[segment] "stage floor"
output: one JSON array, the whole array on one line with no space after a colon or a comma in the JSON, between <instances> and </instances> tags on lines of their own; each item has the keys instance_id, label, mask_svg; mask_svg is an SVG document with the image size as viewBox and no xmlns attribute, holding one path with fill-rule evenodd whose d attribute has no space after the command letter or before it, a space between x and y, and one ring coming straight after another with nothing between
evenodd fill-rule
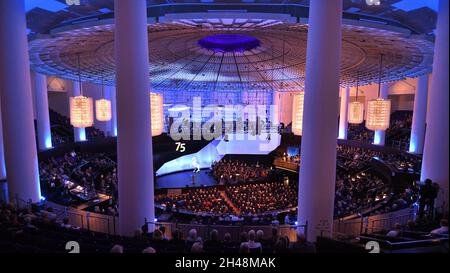
<instances>
[{"instance_id":1,"label":"stage floor","mask_svg":"<svg viewBox=\"0 0 450 273\"><path fill-rule=\"evenodd\" d=\"M195 174L195 185L192 184L192 176L193 174L192 170L180 172L169 174L162 176L156 178L156 189L171 188L184 188L188 185L190 187L211 186L218 184L216 180L211 176L207 174L208 169L202 169L199 173Z\"/></svg>"}]
</instances>

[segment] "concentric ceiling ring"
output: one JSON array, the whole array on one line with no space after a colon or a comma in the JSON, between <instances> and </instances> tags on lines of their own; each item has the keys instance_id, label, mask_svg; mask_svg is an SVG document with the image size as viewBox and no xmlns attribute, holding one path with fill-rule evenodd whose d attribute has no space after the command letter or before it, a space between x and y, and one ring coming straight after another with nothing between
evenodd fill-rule
<instances>
[{"instance_id":1,"label":"concentric ceiling ring","mask_svg":"<svg viewBox=\"0 0 450 273\"><path fill-rule=\"evenodd\" d=\"M273 91L293 91L303 89L308 25L273 21L268 24L254 24L248 27L248 20L235 20L231 27L206 27L205 22L184 20L168 23L157 23L149 25L150 78L152 89L157 92L202 92L206 91L229 92L244 90L250 92ZM378 64L380 54L384 54L384 66L383 83L421 75L431 71L433 44L428 41L414 38L398 32L353 25L344 25L341 60L341 84L354 86L357 74L362 85L378 81ZM114 25L105 24L61 32L49 38L39 39L30 42L30 56L32 68L38 72L71 80L78 80L77 53L81 56L82 80L99 84L103 76L108 85L114 85L115 77L114 44ZM206 49L198 45L198 39L217 34L244 34L258 39L262 44L252 49L244 51L228 51L220 52Z\"/></svg>"}]
</instances>

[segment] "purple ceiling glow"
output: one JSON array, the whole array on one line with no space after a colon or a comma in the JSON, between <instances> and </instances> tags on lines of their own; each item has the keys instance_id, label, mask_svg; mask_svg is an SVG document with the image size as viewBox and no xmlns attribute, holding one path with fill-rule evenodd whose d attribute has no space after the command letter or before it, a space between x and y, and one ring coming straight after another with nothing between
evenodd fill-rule
<instances>
[{"instance_id":1,"label":"purple ceiling glow","mask_svg":"<svg viewBox=\"0 0 450 273\"><path fill-rule=\"evenodd\" d=\"M256 48L261 45L261 41L253 37L239 34L218 34L216 35L212 35L204 37L198 41L198 45L206 49L211 50L218 52L241 52L251 50Z\"/></svg>"}]
</instances>

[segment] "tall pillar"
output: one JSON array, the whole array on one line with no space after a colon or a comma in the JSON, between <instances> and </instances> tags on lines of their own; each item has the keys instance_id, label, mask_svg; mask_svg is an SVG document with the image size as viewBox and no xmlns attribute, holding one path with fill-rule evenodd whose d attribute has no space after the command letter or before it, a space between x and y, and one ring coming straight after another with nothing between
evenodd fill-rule
<instances>
[{"instance_id":1,"label":"tall pillar","mask_svg":"<svg viewBox=\"0 0 450 273\"><path fill-rule=\"evenodd\" d=\"M270 117L272 122L275 124L279 124L281 122L281 118L280 114L281 106L280 93L275 91L273 91L272 98L272 103L274 107L273 109L274 113L272 114L275 116L271 117Z\"/></svg>"},{"instance_id":2,"label":"tall pillar","mask_svg":"<svg viewBox=\"0 0 450 273\"><path fill-rule=\"evenodd\" d=\"M35 72L35 97L37 121L38 146L40 150L44 150L52 148L52 140L50 122L49 113L48 100L47 81L46 76Z\"/></svg>"},{"instance_id":3,"label":"tall pillar","mask_svg":"<svg viewBox=\"0 0 450 273\"><path fill-rule=\"evenodd\" d=\"M331 1L327 0L316 0L310 2L308 40L307 49L303 133L301 147L301 159L299 179L298 218L298 224L308 224L307 240L315 242L318 235L331 236L332 232L335 188L336 157L337 135L338 123L336 117L339 101L340 56L341 46L342 0Z\"/></svg>"},{"instance_id":4,"label":"tall pillar","mask_svg":"<svg viewBox=\"0 0 450 273\"><path fill-rule=\"evenodd\" d=\"M429 79L428 75L424 75L417 79L417 87L415 95L414 105L412 126L411 131L410 141L409 152L417 154L423 154L423 149L425 137L426 121L427 103L428 87Z\"/></svg>"},{"instance_id":5,"label":"tall pillar","mask_svg":"<svg viewBox=\"0 0 450 273\"><path fill-rule=\"evenodd\" d=\"M386 131L381 130L377 130L374 134L374 139L373 144L383 146L385 145L385 139ZM388 99L389 87L389 85L385 83L382 83L381 85L380 98L384 99Z\"/></svg>"},{"instance_id":6,"label":"tall pillar","mask_svg":"<svg viewBox=\"0 0 450 273\"><path fill-rule=\"evenodd\" d=\"M20 206L30 200L35 203L40 201L40 190L36 142L33 109L29 59L27 39L24 0L9 1L1 0L0 5L0 87L2 118L5 159L8 176L9 199L18 201Z\"/></svg>"},{"instance_id":7,"label":"tall pillar","mask_svg":"<svg viewBox=\"0 0 450 273\"><path fill-rule=\"evenodd\" d=\"M119 229L121 235L132 235L135 230L144 224L145 219L149 222L154 222L154 197L153 160L150 109L149 59L146 4L146 0L139 0L129 1L115 0L115 29L117 113L118 131L117 147L118 159L119 201ZM149 225L150 232L154 229L154 224Z\"/></svg>"},{"instance_id":8,"label":"tall pillar","mask_svg":"<svg viewBox=\"0 0 450 273\"><path fill-rule=\"evenodd\" d=\"M74 128L74 141L77 142L82 142L87 140L85 128ZM72 84L72 92L71 96L75 97L81 95L80 83L76 81L73 81Z\"/></svg>"},{"instance_id":9,"label":"tall pillar","mask_svg":"<svg viewBox=\"0 0 450 273\"><path fill-rule=\"evenodd\" d=\"M421 179L422 181L428 178L439 184L440 189L437 201L435 204L435 208L442 208L448 212L449 208L449 130L449 80L448 76L449 70L449 0L440 0L439 5L435 45L433 69L431 83L431 88L428 97L427 125L425 137L425 141L422 165Z\"/></svg>"},{"instance_id":10,"label":"tall pillar","mask_svg":"<svg viewBox=\"0 0 450 273\"><path fill-rule=\"evenodd\" d=\"M111 126L111 135L114 137L118 136L117 135L117 109L116 104L117 106L116 99L116 88L112 86L113 87L108 87L110 96L112 112Z\"/></svg>"},{"instance_id":11,"label":"tall pillar","mask_svg":"<svg viewBox=\"0 0 450 273\"><path fill-rule=\"evenodd\" d=\"M348 102L350 94L350 87L348 86L343 89L341 94L340 109L339 130L338 138L346 140L347 139L348 121Z\"/></svg>"}]
</instances>

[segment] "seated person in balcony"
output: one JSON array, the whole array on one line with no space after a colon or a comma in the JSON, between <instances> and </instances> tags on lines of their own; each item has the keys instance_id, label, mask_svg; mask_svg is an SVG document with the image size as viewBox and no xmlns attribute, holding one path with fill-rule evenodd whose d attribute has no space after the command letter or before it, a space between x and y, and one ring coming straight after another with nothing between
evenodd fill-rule
<instances>
[{"instance_id":1,"label":"seated person in balcony","mask_svg":"<svg viewBox=\"0 0 450 273\"><path fill-rule=\"evenodd\" d=\"M442 219L440 222L440 228L435 229L430 232L430 235L434 237L439 237L441 235L447 235L449 234L448 225L448 220L446 219Z\"/></svg>"},{"instance_id":2,"label":"seated person in balcony","mask_svg":"<svg viewBox=\"0 0 450 273\"><path fill-rule=\"evenodd\" d=\"M393 230L389 231L386 235L388 237L399 237L401 232L401 225L398 223L396 223Z\"/></svg>"},{"instance_id":3,"label":"seated person in balcony","mask_svg":"<svg viewBox=\"0 0 450 273\"><path fill-rule=\"evenodd\" d=\"M241 243L243 244L247 244L250 253L261 253L262 251L262 247L261 243L255 241L256 234L254 230L250 230L248 233L248 241L246 242Z\"/></svg>"}]
</instances>

